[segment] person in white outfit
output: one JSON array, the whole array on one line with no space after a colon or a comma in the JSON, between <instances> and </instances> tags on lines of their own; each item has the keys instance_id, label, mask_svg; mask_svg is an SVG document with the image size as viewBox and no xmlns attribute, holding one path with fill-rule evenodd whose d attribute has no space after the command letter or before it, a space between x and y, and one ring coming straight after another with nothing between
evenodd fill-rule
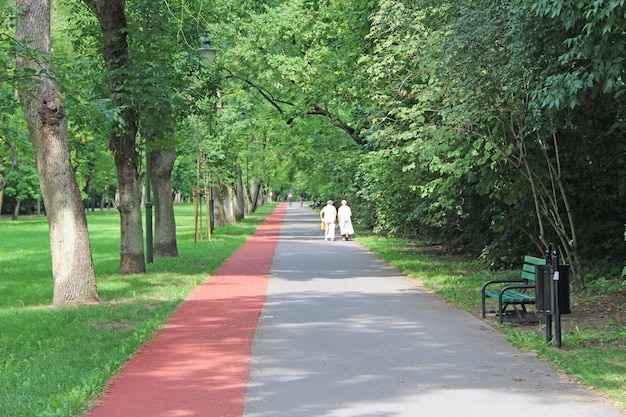
<instances>
[{"instance_id":1,"label":"person in white outfit","mask_svg":"<svg viewBox=\"0 0 626 417\"><path fill-rule=\"evenodd\" d=\"M337 211L333 204L333 200L328 200L326 205L320 212L320 216L321 220L325 223L325 241L334 241L335 235L335 223L337 215Z\"/></svg>"},{"instance_id":2,"label":"person in white outfit","mask_svg":"<svg viewBox=\"0 0 626 417\"><path fill-rule=\"evenodd\" d=\"M354 234L354 231L351 220L352 213L350 208L347 204L347 200L342 200L340 208L338 210L338 221L341 235L343 240L350 241L350 236Z\"/></svg>"}]
</instances>

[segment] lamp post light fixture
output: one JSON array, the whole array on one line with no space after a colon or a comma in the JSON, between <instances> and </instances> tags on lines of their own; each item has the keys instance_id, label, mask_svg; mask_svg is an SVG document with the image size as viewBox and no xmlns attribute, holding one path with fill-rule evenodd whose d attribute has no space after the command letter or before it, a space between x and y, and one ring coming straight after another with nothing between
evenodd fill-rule
<instances>
[{"instance_id":1,"label":"lamp post light fixture","mask_svg":"<svg viewBox=\"0 0 626 417\"><path fill-rule=\"evenodd\" d=\"M210 39L206 35L203 44L201 48L197 49L203 63L207 67L212 65L215 60L218 50L210 45Z\"/></svg>"}]
</instances>

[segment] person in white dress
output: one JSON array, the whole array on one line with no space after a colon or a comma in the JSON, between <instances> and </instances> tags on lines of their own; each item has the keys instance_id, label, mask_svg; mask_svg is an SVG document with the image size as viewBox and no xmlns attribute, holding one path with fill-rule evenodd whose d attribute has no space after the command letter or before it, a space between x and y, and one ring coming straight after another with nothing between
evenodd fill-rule
<instances>
[{"instance_id":1,"label":"person in white dress","mask_svg":"<svg viewBox=\"0 0 626 417\"><path fill-rule=\"evenodd\" d=\"M325 241L334 241L335 235L335 223L337 215L337 211L333 204L333 200L328 200L326 205L320 212L320 216L321 220L325 223Z\"/></svg>"},{"instance_id":2,"label":"person in white dress","mask_svg":"<svg viewBox=\"0 0 626 417\"><path fill-rule=\"evenodd\" d=\"M352 213L350 208L347 204L347 200L342 200L340 208L338 210L338 221L341 235L343 240L349 241L352 234L354 234L354 231L351 220Z\"/></svg>"}]
</instances>

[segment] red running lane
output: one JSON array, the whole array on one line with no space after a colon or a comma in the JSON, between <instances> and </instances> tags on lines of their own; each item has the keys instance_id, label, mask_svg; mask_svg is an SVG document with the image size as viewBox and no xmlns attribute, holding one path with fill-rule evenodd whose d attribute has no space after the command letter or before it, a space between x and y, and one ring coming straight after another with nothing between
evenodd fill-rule
<instances>
[{"instance_id":1,"label":"red running lane","mask_svg":"<svg viewBox=\"0 0 626 417\"><path fill-rule=\"evenodd\" d=\"M284 202L259 226L255 234L207 281L195 289L156 336L134 356L111 381L109 391L85 417L242 417L253 336L265 298L270 269L286 208Z\"/></svg>"}]
</instances>

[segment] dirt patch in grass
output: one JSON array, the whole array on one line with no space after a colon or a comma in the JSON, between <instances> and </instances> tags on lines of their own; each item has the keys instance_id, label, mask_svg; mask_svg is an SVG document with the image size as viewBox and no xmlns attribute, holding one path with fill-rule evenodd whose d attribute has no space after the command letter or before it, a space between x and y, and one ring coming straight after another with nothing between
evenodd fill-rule
<instances>
[{"instance_id":1,"label":"dirt patch in grass","mask_svg":"<svg viewBox=\"0 0 626 417\"><path fill-rule=\"evenodd\" d=\"M579 331L589 335L598 335L598 337L584 338L578 342L581 347L596 347L601 346L626 347L626 291L618 291L614 292L582 296L575 294L570 294L570 305L571 313L561 315L561 328L563 333ZM537 321L532 323L510 323L517 328L525 332L533 332L544 333L543 326L539 325ZM497 317L490 316L486 321L497 323ZM508 316L505 321L510 321Z\"/></svg>"},{"instance_id":2,"label":"dirt patch in grass","mask_svg":"<svg viewBox=\"0 0 626 417\"><path fill-rule=\"evenodd\" d=\"M626 290L596 294L592 296L581 297L574 295L571 296L571 313L562 316L563 330L568 330L585 329L589 330L594 329L600 331L612 329L617 330L626 326ZM626 346L626 340L616 340L616 343L621 343Z\"/></svg>"},{"instance_id":3,"label":"dirt patch in grass","mask_svg":"<svg viewBox=\"0 0 626 417\"><path fill-rule=\"evenodd\" d=\"M132 330L135 326L131 323L127 322L118 322L113 321L109 322L105 322L97 323L93 325L94 328L107 329L111 329L119 331L128 331Z\"/></svg>"}]
</instances>

